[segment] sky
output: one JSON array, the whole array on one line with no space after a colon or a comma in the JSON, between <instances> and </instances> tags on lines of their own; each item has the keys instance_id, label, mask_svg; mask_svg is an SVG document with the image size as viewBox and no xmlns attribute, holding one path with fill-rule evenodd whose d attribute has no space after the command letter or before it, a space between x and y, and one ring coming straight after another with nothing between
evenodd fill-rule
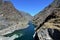
<instances>
[{"instance_id":1,"label":"sky","mask_svg":"<svg viewBox=\"0 0 60 40\"><path fill-rule=\"evenodd\" d=\"M53 0L11 0L11 1L17 10L26 12L33 16L35 15L41 11L47 6L53 2Z\"/></svg>"}]
</instances>

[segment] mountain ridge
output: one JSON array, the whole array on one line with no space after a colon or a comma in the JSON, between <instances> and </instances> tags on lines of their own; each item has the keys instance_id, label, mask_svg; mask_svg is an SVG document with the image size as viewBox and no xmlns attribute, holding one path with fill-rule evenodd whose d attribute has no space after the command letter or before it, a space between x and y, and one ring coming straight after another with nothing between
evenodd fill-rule
<instances>
[{"instance_id":1,"label":"mountain ridge","mask_svg":"<svg viewBox=\"0 0 60 40\"><path fill-rule=\"evenodd\" d=\"M38 38L40 40L60 40L60 35L59 37L60 33L60 0L54 0L54 1L41 12L40 12L36 15L35 16L33 19L33 21L32 21L35 26L36 24L35 31L35 35L34 33L35 37L35 40ZM58 36L57 37L57 35L58 35ZM38 37L37 38L37 36L38 36Z\"/></svg>"},{"instance_id":2,"label":"mountain ridge","mask_svg":"<svg viewBox=\"0 0 60 40\"><path fill-rule=\"evenodd\" d=\"M24 12L22 12L18 11L10 1L6 1L0 0L0 5L1 3L0 8L0 35L4 35L9 33L19 29L23 29L28 27L28 23L32 18L32 16ZM30 20L29 18L30 16ZM22 13L23 13L23 14L22 15ZM26 18L26 16L27 16L27 17ZM10 31L11 32L9 32L9 31Z\"/></svg>"}]
</instances>

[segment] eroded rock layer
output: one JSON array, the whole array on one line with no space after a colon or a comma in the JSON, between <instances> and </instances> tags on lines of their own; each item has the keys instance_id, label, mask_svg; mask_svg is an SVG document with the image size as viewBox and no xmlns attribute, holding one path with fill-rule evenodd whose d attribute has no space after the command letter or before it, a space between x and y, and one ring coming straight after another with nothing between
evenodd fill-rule
<instances>
[{"instance_id":1,"label":"eroded rock layer","mask_svg":"<svg viewBox=\"0 0 60 40\"><path fill-rule=\"evenodd\" d=\"M56 29L57 30L60 31L60 0L55 0L47 7L44 10L38 13L37 15L34 16L33 22L36 26L35 30L36 30L36 32L37 32L39 39L39 40L53 40L54 38L51 37L49 34L50 31L51 35L53 35L54 32L56 36L59 32L56 33L55 32L54 30ZM55 40L60 40L58 37L57 38L55 38ZM48 29L52 29L48 32ZM47 30L43 30L43 29L47 29ZM45 37L44 34L45 34ZM45 38L46 35L46 38ZM51 31L52 30L52 31ZM59 35L60 35L60 34ZM41 35L42 35L42 36ZM48 35L48 36L47 36ZM54 37L54 36L53 36ZM41 39L42 38L42 39ZM51 38L52 38L52 39Z\"/></svg>"}]
</instances>

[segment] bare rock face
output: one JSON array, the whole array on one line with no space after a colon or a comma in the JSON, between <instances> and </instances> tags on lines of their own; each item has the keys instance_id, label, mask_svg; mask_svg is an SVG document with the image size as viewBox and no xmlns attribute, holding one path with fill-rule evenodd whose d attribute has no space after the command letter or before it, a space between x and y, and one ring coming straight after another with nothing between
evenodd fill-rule
<instances>
[{"instance_id":1,"label":"bare rock face","mask_svg":"<svg viewBox=\"0 0 60 40\"><path fill-rule=\"evenodd\" d=\"M19 29L23 29L28 27L28 23L32 18L32 16L24 12L21 12L16 9L11 2L6 0L7 1L3 0L0 0L0 35L4 35L12 32ZM31 19L29 19L30 16Z\"/></svg>"},{"instance_id":2,"label":"bare rock face","mask_svg":"<svg viewBox=\"0 0 60 40\"><path fill-rule=\"evenodd\" d=\"M59 34L60 35L59 32L57 32L57 33L55 32L55 28L56 30L60 31L60 0L54 0L53 3L50 4L48 7L45 8L44 10L38 13L37 15L35 15L33 20L33 24L35 24L36 26L35 30L36 30L37 34L39 38L39 40L60 40L57 36L56 37L55 38L53 34L55 33L55 35ZM50 31L49 29L51 29ZM44 36L44 34L46 35ZM51 35L53 36L51 37ZM43 29L45 29L43 30ZM48 30L49 30L49 31ZM52 30L52 31L51 30ZM50 34L50 35L49 35ZM46 37L45 36L46 36ZM57 37L57 38L56 37Z\"/></svg>"}]
</instances>

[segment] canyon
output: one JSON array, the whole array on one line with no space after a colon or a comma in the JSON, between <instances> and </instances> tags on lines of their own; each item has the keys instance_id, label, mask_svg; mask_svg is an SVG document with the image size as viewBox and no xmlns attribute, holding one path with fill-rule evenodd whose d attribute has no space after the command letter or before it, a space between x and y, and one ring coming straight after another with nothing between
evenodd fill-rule
<instances>
[{"instance_id":1,"label":"canyon","mask_svg":"<svg viewBox=\"0 0 60 40\"><path fill-rule=\"evenodd\" d=\"M19 11L19 10L17 10L14 6L11 1L6 1L6 0L0 0L0 38L1 40L14 40L15 38L18 38L18 35L15 34L17 32L17 34L19 34L20 35L20 30L26 29L24 30L25 33L25 30L27 30L25 34L28 34L29 36L28 31L29 31L29 34L31 32L31 33L34 33L33 38L34 38L34 40L60 40L60 0L55 0L43 10L39 12L38 14L36 14L35 16L32 16L30 14L26 13L27 12ZM8 34L10 35L10 32L11 34L14 34L13 36L10 37L7 37L5 36L6 35ZM23 34L21 34L21 37ZM33 26L34 28L32 28ZM32 31L32 29L34 30ZM17 30L19 30L19 32ZM36 31L34 32L34 31ZM30 25L29 24L30 24ZM28 29L27 28L28 28ZM30 29L31 28L31 29ZM28 29L29 29L29 30ZM15 31L16 31L16 32Z\"/></svg>"}]
</instances>

